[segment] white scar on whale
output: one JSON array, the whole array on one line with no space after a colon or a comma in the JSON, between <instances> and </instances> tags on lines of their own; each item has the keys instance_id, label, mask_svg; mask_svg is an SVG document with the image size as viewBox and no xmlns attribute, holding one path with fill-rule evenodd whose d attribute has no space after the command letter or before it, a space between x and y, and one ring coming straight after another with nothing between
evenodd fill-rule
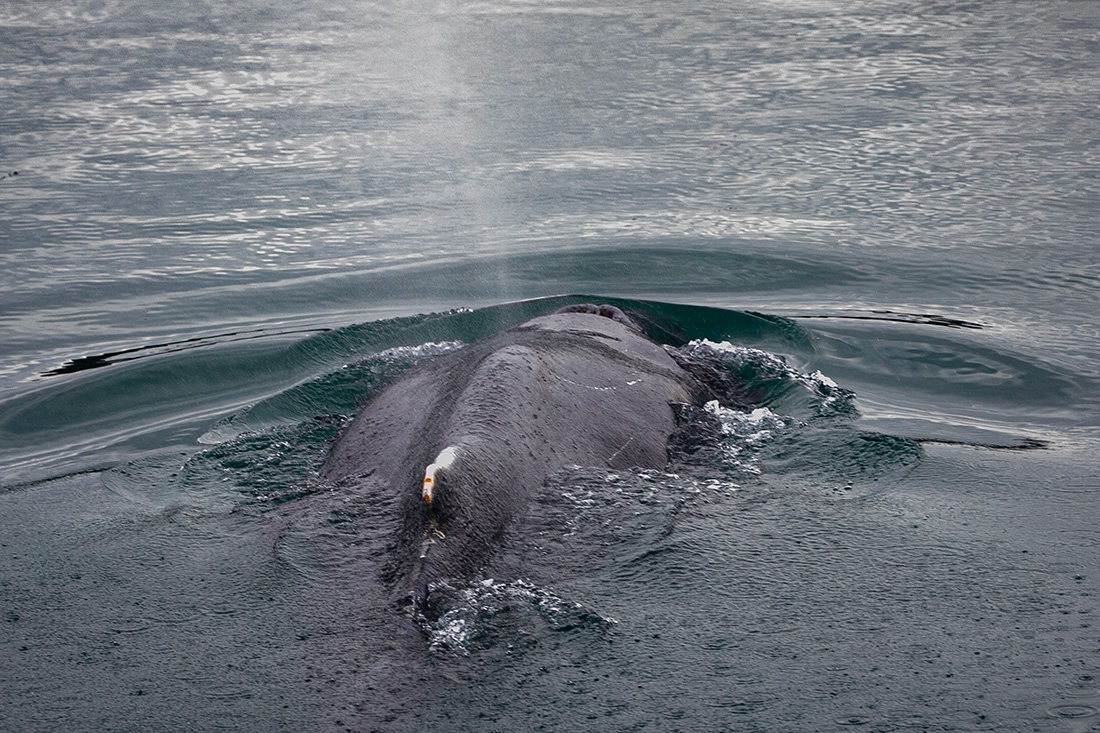
<instances>
[{"instance_id":1,"label":"white scar on whale","mask_svg":"<svg viewBox=\"0 0 1100 733\"><path fill-rule=\"evenodd\" d=\"M442 450L432 463L426 467L422 487L422 498L424 503L430 505L433 498L436 473L440 470L450 468L458 456L458 447L452 445Z\"/></svg>"}]
</instances>

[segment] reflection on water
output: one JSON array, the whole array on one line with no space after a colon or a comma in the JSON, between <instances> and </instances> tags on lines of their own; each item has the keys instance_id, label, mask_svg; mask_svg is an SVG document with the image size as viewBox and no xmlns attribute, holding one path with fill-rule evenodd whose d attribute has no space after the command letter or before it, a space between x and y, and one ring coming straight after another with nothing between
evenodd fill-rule
<instances>
[{"instance_id":1,"label":"reflection on water","mask_svg":"<svg viewBox=\"0 0 1100 733\"><path fill-rule=\"evenodd\" d=\"M21 175L0 180L0 268L5 274L0 326L9 349L0 373L18 373L43 344L41 333L71 344L189 335L197 326L224 331L226 309L250 326L278 314L321 313L404 302L432 303L432 288L388 282L388 273L463 262L482 275L464 277L452 299L473 303L576 290L576 280L557 273L561 256L600 247L629 254L636 247L698 248L836 263L849 256L878 265L861 290L760 273L758 287L787 302L895 305L1019 304L1056 308L1093 302L1100 276L1086 242L1095 240L1098 160L1095 63L1100 16L1089 3L843 5L827 2L766 4L446 2L319 4L204 3L164 7L117 0L0 8L1 168ZM535 281L518 285L496 267L499 258L523 253L540 257ZM735 301L737 292L712 281L694 289L707 302ZM655 297L686 290L674 269L645 293ZM360 286L331 292L331 276ZM624 280L648 274L627 264Z\"/></svg>"}]
</instances>

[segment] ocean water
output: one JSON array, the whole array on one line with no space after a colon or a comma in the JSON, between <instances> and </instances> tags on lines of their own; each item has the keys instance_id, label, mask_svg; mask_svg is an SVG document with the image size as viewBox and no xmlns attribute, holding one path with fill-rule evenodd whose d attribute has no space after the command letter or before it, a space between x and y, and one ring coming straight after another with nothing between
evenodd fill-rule
<instances>
[{"instance_id":1,"label":"ocean water","mask_svg":"<svg viewBox=\"0 0 1100 733\"><path fill-rule=\"evenodd\" d=\"M0 729L13 731L380 730L820 731L1096 731L1100 725L1100 8L1089 0L1038 2L545 2L513 0L419 2L0 0ZM657 341L723 371L746 398L686 409L667 471L568 471L543 488L474 582L441 588L438 616L410 622L392 606L381 568L393 547L394 516L379 502L322 485L315 473L341 427L373 392L411 366L568 303L612 302L642 318Z\"/></svg>"}]
</instances>

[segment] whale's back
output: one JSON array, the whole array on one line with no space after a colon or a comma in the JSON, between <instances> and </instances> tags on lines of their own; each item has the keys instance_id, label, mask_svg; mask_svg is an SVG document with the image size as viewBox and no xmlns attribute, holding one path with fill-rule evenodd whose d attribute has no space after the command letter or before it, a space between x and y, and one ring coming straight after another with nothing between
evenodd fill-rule
<instances>
[{"instance_id":1,"label":"whale's back","mask_svg":"<svg viewBox=\"0 0 1100 733\"><path fill-rule=\"evenodd\" d=\"M615 469L634 467L661 468L667 464L667 440L677 424L671 403L692 401L693 380L662 349L627 324L588 313L559 313L540 317L446 355L412 371L374 397L339 438L322 469L322 479L384 494L406 508L405 542L419 548L403 575L413 574L420 589L436 578L468 575L480 567L509 522L550 475L570 465ZM426 507L421 489L427 467L444 465L435 480L433 499ZM441 537L428 563L423 545L433 531Z\"/></svg>"}]
</instances>

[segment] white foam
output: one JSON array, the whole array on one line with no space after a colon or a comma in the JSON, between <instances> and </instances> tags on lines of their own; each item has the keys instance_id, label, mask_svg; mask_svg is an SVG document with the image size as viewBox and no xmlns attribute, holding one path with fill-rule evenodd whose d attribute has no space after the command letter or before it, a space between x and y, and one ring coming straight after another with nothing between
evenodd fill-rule
<instances>
[{"instance_id":1,"label":"white foam","mask_svg":"<svg viewBox=\"0 0 1100 733\"><path fill-rule=\"evenodd\" d=\"M415 346L403 346L387 349L373 355L368 359L390 362L437 355L453 351L464 346L464 342L455 340L456 341L428 342Z\"/></svg>"},{"instance_id":2,"label":"white foam","mask_svg":"<svg viewBox=\"0 0 1100 733\"><path fill-rule=\"evenodd\" d=\"M719 404L716 399L704 404L704 409L718 419L723 435L727 437L722 448L727 460L750 473L760 473L759 461L753 454L755 450L778 433L784 431L788 426L790 419L779 416L766 407L758 408L748 412L727 408Z\"/></svg>"},{"instance_id":3,"label":"white foam","mask_svg":"<svg viewBox=\"0 0 1100 733\"><path fill-rule=\"evenodd\" d=\"M483 633L493 617L516 606L533 609L552 630L565 630L586 619L604 628L619 623L613 618L605 617L574 601L563 599L552 591L523 579L504 582L489 578L477 581L457 592L457 604L438 619L428 625L429 647L434 652L448 650L463 655L468 654L468 643ZM432 585L432 592L455 592L454 588L445 583Z\"/></svg>"},{"instance_id":4,"label":"white foam","mask_svg":"<svg viewBox=\"0 0 1100 733\"><path fill-rule=\"evenodd\" d=\"M695 355L715 357L738 368L748 365L767 376L785 378L805 388L820 398L820 407L830 407L843 398L851 394L822 372L817 370L809 374L805 374L789 366L783 358L762 350L736 345L726 341L716 342L706 339L695 339L683 347L683 352Z\"/></svg>"},{"instance_id":5,"label":"white foam","mask_svg":"<svg viewBox=\"0 0 1100 733\"><path fill-rule=\"evenodd\" d=\"M739 366L748 363L778 373L799 374L788 366L782 358L765 351L733 344L727 341L717 342L705 339L694 339L684 346L682 350L694 353L717 353L723 357L730 358Z\"/></svg>"}]
</instances>

